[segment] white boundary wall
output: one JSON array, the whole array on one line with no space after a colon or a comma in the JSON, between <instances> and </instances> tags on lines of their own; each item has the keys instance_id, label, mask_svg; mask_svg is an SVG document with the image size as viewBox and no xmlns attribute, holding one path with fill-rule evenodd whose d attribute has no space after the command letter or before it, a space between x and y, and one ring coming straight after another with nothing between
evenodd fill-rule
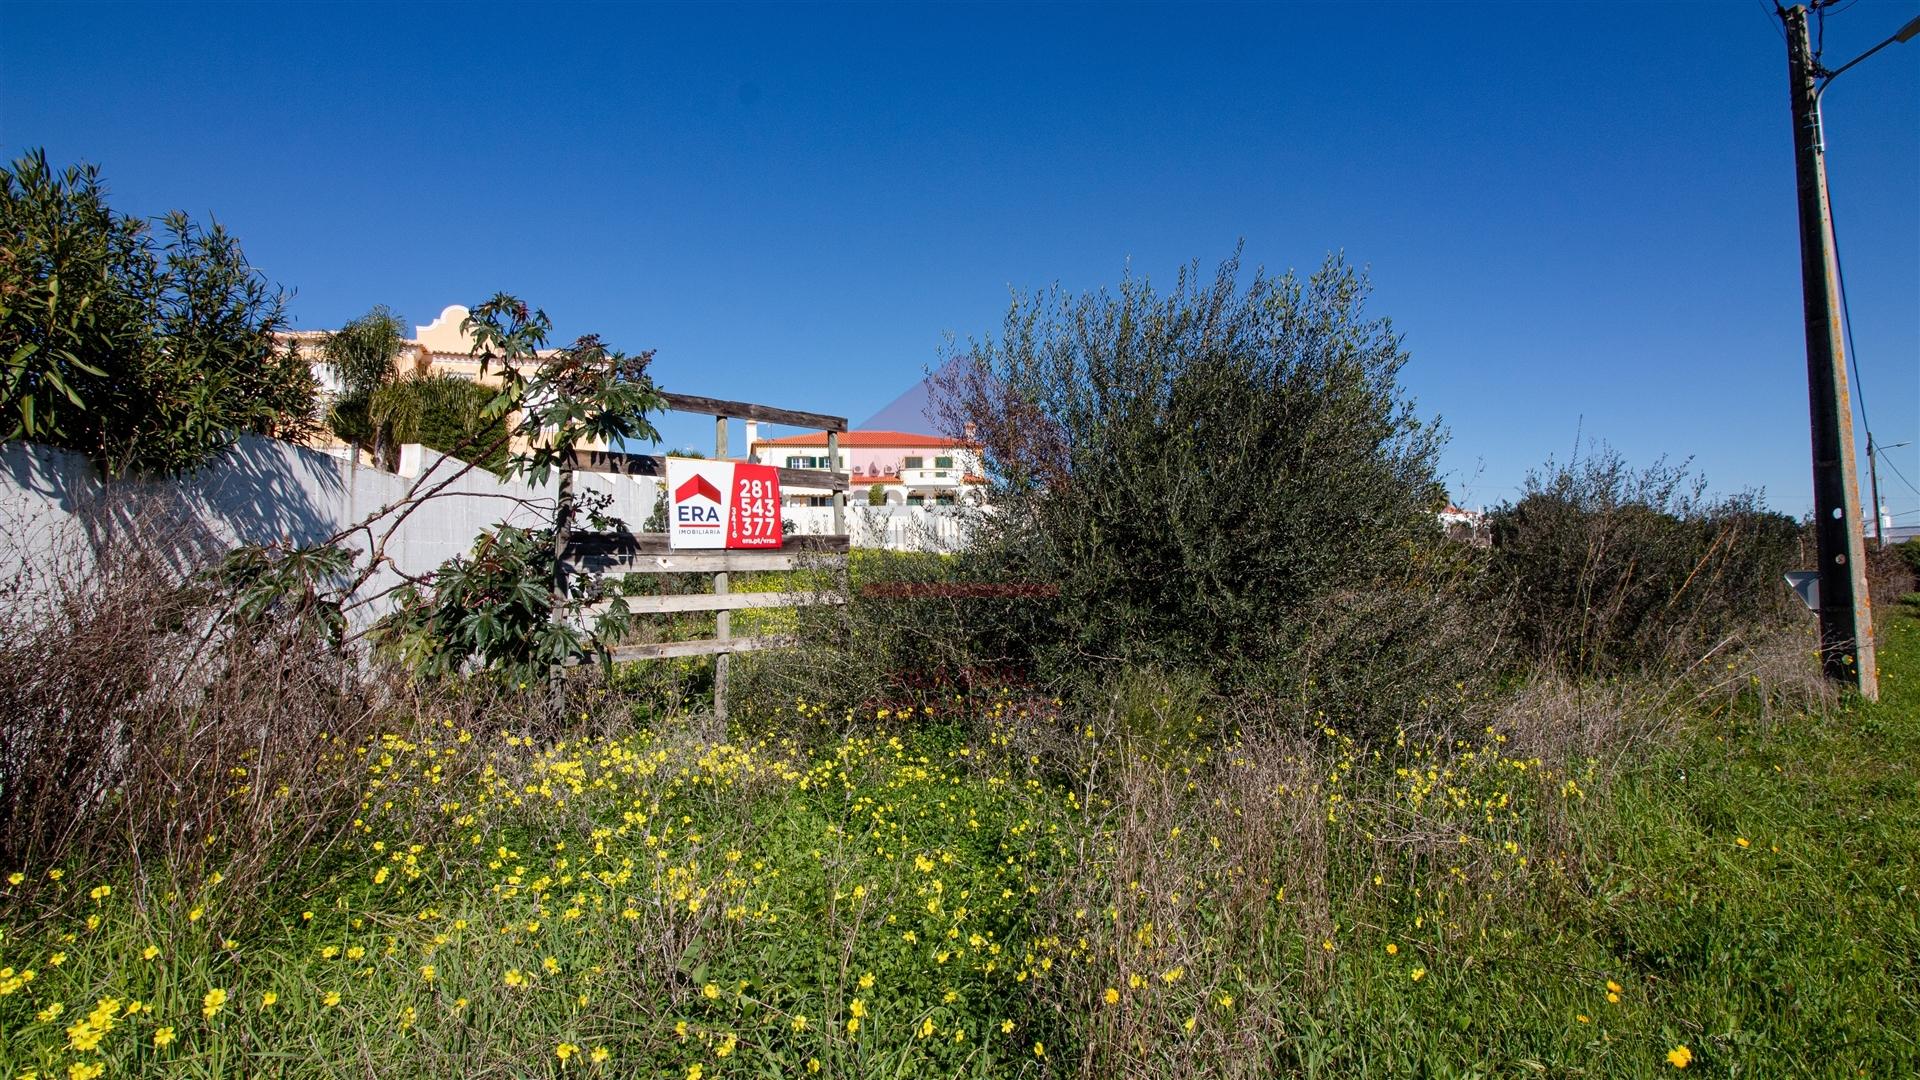
<instances>
[{"instance_id":1,"label":"white boundary wall","mask_svg":"<svg viewBox=\"0 0 1920 1080\"><path fill-rule=\"evenodd\" d=\"M196 474L173 481L104 481L83 456L25 442L0 443L0 602L31 602L47 583L90 571L103 551L137 538L183 573L212 566L231 548L244 543L314 545L406 499L424 472L423 491L456 472L462 464L416 444L403 447L398 474L362 466L328 453L272 439L247 437ZM425 576L456 555L467 554L481 531L500 523L534 527L545 523L555 502L556 483L534 486L473 469L405 518L384 545L385 556L404 575ZM957 512L933 507L848 507L847 522L853 546L926 551L956 551L965 541L965 523ZM577 491L603 491L613 498L607 512L638 532L651 515L660 483L656 478L577 472ZM832 531L831 507L784 507L795 533L820 534ZM385 569L364 590L380 594L402 579ZM371 538L365 530L351 535L346 543L364 554ZM393 517L373 521L372 537L386 534ZM376 601L358 613L362 618L382 614L386 606Z\"/></svg>"},{"instance_id":2,"label":"white boundary wall","mask_svg":"<svg viewBox=\"0 0 1920 1080\"><path fill-rule=\"evenodd\" d=\"M0 602L30 602L45 583L89 571L103 552L130 539L142 541L182 573L213 565L231 548L243 543L314 545L404 500L424 472L423 490L454 474L462 464L417 445L403 448L399 474L361 466L323 452L271 439L247 437L195 475L171 481L103 481L84 456L18 441L0 444ZM535 527L547 522L555 500L556 482L535 486L472 469L400 522L384 546L385 557L403 574L423 576L451 557L469 552L479 532L498 523ZM614 498L607 512L638 529L651 514L659 484L655 478L576 473L577 491L604 491ZM395 525L391 515L348 537L347 544L361 552ZM386 569L364 589L369 595L382 592L402 579ZM374 603L364 615L378 615L385 605Z\"/></svg>"}]
</instances>

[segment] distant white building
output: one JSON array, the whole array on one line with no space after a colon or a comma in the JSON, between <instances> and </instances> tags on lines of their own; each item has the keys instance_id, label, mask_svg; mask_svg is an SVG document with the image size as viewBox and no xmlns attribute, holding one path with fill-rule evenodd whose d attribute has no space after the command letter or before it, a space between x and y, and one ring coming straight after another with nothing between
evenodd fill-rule
<instances>
[{"instance_id":1,"label":"distant white building","mask_svg":"<svg viewBox=\"0 0 1920 1080\"><path fill-rule=\"evenodd\" d=\"M849 505L869 505L874 488L880 489L883 506L949 507L977 500L985 485L979 444L963 440L897 431L851 430L838 435L839 468L850 477ZM759 463L788 468L829 470L835 466L827 457L827 435L820 432L763 440L748 431L749 454ZM786 486L782 492L785 505L798 507L830 505L830 490Z\"/></svg>"}]
</instances>

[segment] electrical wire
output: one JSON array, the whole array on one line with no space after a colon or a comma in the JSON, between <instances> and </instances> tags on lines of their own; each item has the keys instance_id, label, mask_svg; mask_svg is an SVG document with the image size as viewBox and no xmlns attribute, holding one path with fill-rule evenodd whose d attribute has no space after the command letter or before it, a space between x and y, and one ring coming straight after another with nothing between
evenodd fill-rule
<instances>
[{"instance_id":1,"label":"electrical wire","mask_svg":"<svg viewBox=\"0 0 1920 1080\"><path fill-rule=\"evenodd\" d=\"M1784 27L1780 24L1779 17L1784 16L1785 10L1776 0L1772 1L1772 12L1768 11L1769 0L1756 0L1767 20L1783 43L1787 41Z\"/></svg>"},{"instance_id":2,"label":"electrical wire","mask_svg":"<svg viewBox=\"0 0 1920 1080\"><path fill-rule=\"evenodd\" d=\"M1841 302L1844 331L1849 364L1853 375L1853 391L1852 396L1857 403L1863 428L1871 440L1872 431L1867 412L1863 382L1860 375L1857 348L1855 344L1837 225L1833 210L1831 188L1830 184L1827 193L1828 223L1833 246L1836 274L1836 283Z\"/></svg>"},{"instance_id":3,"label":"electrical wire","mask_svg":"<svg viewBox=\"0 0 1920 1080\"><path fill-rule=\"evenodd\" d=\"M1858 363L1859 352L1855 342L1836 219L1833 214L1831 188L1828 189L1828 221L1832 239L1835 263L1837 289L1840 295L1843 325L1849 365L1852 370L1852 398L1857 405L1863 430L1866 434L1869 448L1873 447L1874 442L1866 404L1866 397ZM1889 460L1885 463L1915 495L1920 492Z\"/></svg>"},{"instance_id":4,"label":"electrical wire","mask_svg":"<svg viewBox=\"0 0 1920 1080\"><path fill-rule=\"evenodd\" d=\"M1914 484L1906 478L1890 460L1886 462L1888 467L1901 481L1904 484L1917 495L1920 495L1920 488L1916 488Z\"/></svg>"}]
</instances>

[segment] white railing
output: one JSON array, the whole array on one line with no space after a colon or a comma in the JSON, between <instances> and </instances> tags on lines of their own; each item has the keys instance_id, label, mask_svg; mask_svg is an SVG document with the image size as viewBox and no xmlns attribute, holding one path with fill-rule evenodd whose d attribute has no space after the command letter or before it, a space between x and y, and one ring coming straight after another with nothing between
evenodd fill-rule
<instances>
[{"instance_id":1,"label":"white railing","mask_svg":"<svg viewBox=\"0 0 1920 1080\"><path fill-rule=\"evenodd\" d=\"M953 552L965 546L967 529L965 520L957 508L944 507L893 506L877 507L854 504L848 507L846 520L851 546L858 548L882 548L900 551ZM794 526L793 532L802 535L823 535L832 532L832 510L828 507L802 507L782 506L783 519Z\"/></svg>"},{"instance_id":2,"label":"white railing","mask_svg":"<svg viewBox=\"0 0 1920 1080\"><path fill-rule=\"evenodd\" d=\"M907 468L900 471L900 478L903 485L910 487L951 487L960 485L963 481L963 472L957 469Z\"/></svg>"}]
</instances>

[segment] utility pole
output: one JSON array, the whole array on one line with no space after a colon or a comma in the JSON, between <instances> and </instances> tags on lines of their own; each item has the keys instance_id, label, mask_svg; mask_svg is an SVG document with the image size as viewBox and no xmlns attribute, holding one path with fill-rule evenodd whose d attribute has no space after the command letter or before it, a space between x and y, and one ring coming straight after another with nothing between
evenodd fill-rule
<instances>
[{"instance_id":1,"label":"utility pole","mask_svg":"<svg viewBox=\"0 0 1920 1080\"><path fill-rule=\"evenodd\" d=\"M1855 686L1867 700L1878 700L1872 617L1865 576L1865 552L1858 496L1851 412L1841 323L1837 315L1837 271L1828 198L1819 107L1820 70L1811 49L1807 7L1795 6L1782 13L1788 43L1801 241L1804 312L1806 329L1819 581L1821 656L1827 677Z\"/></svg>"},{"instance_id":2,"label":"utility pole","mask_svg":"<svg viewBox=\"0 0 1920 1080\"><path fill-rule=\"evenodd\" d=\"M1881 510L1882 506L1877 477L1877 450L1871 429L1867 433L1867 450L1869 465L1870 489L1870 512L1874 525L1874 532L1877 548L1884 550L1886 546L1886 539L1884 535L1884 523Z\"/></svg>"}]
</instances>

